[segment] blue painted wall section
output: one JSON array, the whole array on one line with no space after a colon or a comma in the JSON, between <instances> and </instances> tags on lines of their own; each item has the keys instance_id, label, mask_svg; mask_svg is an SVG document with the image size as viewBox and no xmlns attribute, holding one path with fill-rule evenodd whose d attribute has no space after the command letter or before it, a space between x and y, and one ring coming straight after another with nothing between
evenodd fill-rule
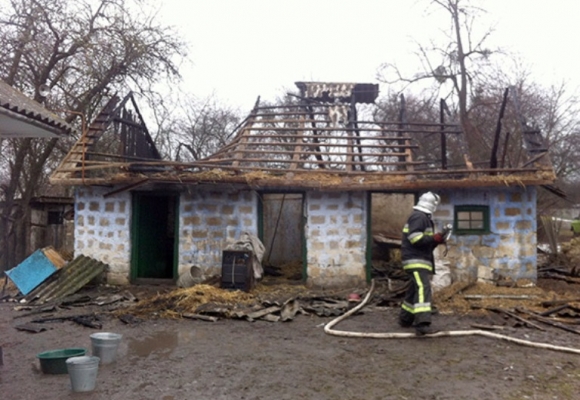
<instances>
[{"instance_id":1,"label":"blue painted wall section","mask_svg":"<svg viewBox=\"0 0 580 400\"><path fill-rule=\"evenodd\" d=\"M504 188L475 188L438 191L442 197L442 202L434 217L439 230L445 223L453 223L454 207L460 205L481 205L489 207L490 217L490 230L489 234L473 235L453 235L448 244L449 248L446 259L450 264L455 280L464 280L477 278L485 280L491 279L493 272L516 279L529 279L536 282L537 276L537 268L536 207L537 191L535 187L508 187Z\"/></svg>"}]
</instances>

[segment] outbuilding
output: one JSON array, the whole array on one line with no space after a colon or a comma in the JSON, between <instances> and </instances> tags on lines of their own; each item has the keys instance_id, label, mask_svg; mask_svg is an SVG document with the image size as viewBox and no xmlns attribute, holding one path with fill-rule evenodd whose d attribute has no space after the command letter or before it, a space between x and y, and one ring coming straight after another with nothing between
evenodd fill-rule
<instances>
[{"instance_id":1,"label":"outbuilding","mask_svg":"<svg viewBox=\"0 0 580 400\"><path fill-rule=\"evenodd\" d=\"M226 146L207 158L189 163L162 160L147 130L133 97L113 98L70 151L50 179L53 184L75 185L75 256L84 255L110 265L107 277L110 283L125 284L153 279L175 280L195 264L207 274L220 274L223 250L245 233L258 237L266 249L263 263L283 268L297 267L296 279L312 287L329 288L364 284L370 279L374 238L380 235L396 239L418 194L429 190L437 192L443 200L434 217L438 227L451 223L455 229L445 254L442 247L437 258L444 259L456 281L490 276L496 272L517 279L536 280L536 203L539 186L552 190L555 177L541 134L518 119L519 135L495 132L497 143L486 166L470 162L461 125L443 120L414 122L405 119L403 111L395 122L381 119L374 103L378 95L378 84L298 82L296 100L276 106L261 106L259 100ZM513 146L516 139L527 152L517 165L508 166L500 161L506 145Z\"/></svg>"}]
</instances>

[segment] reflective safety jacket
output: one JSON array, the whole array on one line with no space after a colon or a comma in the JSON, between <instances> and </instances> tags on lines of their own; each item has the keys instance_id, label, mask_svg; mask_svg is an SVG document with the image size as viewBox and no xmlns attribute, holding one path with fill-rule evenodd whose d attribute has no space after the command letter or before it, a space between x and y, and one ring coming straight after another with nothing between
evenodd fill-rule
<instances>
[{"instance_id":1,"label":"reflective safety jacket","mask_svg":"<svg viewBox=\"0 0 580 400\"><path fill-rule=\"evenodd\" d=\"M404 270L417 268L426 269L434 273L435 268L433 252L437 245L433 237L434 233L434 224L431 218L431 215L414 209L403 229L403 237L401 249L403 266Z\"/></svg>"}]
</instances>

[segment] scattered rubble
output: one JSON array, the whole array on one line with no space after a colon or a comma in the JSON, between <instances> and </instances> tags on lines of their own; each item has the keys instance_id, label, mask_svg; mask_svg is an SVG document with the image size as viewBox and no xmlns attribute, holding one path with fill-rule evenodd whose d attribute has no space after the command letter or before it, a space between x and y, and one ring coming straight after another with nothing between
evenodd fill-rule
<instances>
[{"instance_id":1,"label":"scattered rubble","mask_svg":"<svg viewBox=\"0 0 580 400\"><path fill-rule=\"evenodd\" d=\"M273 322L282 321L291 321L298 313L310 313L322 316L335 316L345 312L351 306L347 298L348 291L344 291L333 294L325 294L314 292L301 285L272 285L258 284L251 293L238 290L229 290L206 284L199 284L189 288L179 289L157 295L139 302L128 308L116 310L117 315L130 315L140 318L150 318L154 317L169 318L184 318L214 321L218 318L231 318L252 321L259 319Z\"/></svg>"},{"instance_id":2,"label":"scattered rubble","mask_svg":"<svg viewBox=\"0 0 580 400\"><path fill-rule=\"evenodd\" d=\"M24 297L10 279L5 279L0 300L18 302L14 309L23 312L15 318L32 318L14 328L24 331L38 333L46 330L44 324L69 321L94 329L101 329L105 315L119 318L124 324L136 324L151 318L188 319L211 322L226 318L250 321L260 320L274 322L292 321L298 314L308 314L323 317L333 317L341 315L355 307L368 288L352 288L340 291L311 290L295 280L301 273L301 267L281 269L290 273L281 274L272 266L265 265L265 275L250 292L220 288L220 277L209 277L202 282L186 288L160 287L142 291L139 286L124 288L95 284L95 279L107 266L82 256L58 267L59 271ZM485 315L490 323L471 325L482 329L503 330L523 327L540 330L550 327L576 334L580 334L580 306L580 237L562 246L561 254L549 257L538 269L538 283L527 281L497 280L495 284L476 282L455 283L437 290L434 295L434 304L439 313L451 315ZM372 276L377 286L366 310L399 306L409 283L407 276L401 269L395 249L388 261L373 260ZM80 278L72 278L74 270L90 269L91 273ZM565 286L568 290L555 289L555 281Z\"/></svg>"}]
</instances>

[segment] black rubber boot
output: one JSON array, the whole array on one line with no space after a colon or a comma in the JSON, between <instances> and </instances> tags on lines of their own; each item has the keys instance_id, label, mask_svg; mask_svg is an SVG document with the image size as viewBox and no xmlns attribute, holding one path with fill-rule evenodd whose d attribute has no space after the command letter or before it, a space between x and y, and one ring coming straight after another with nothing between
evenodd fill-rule
<instances>
[{"instance_id":1,"label":"black rubber boot","mask_svg":"<svg viewBox=\"0 0 580 400\"><path fill-rule=\"evenodd\" d=\"M407 321L400 319L398 321L399 326L403 328L408 328L412 326L413 322L411 321Z\"/></svg>"},{"instance_id":2,"label":"black rubber boot","mask_svg":"<svg viewBox=\"0 0 580 400\"><path fill-rule=\"evenodd\" d=\"M439 332L439 330L433 327L429 324L420 324L415 327L416 329L416 334L419 336L427 335L432 334Z\"/></svg>"}]
</instances>

